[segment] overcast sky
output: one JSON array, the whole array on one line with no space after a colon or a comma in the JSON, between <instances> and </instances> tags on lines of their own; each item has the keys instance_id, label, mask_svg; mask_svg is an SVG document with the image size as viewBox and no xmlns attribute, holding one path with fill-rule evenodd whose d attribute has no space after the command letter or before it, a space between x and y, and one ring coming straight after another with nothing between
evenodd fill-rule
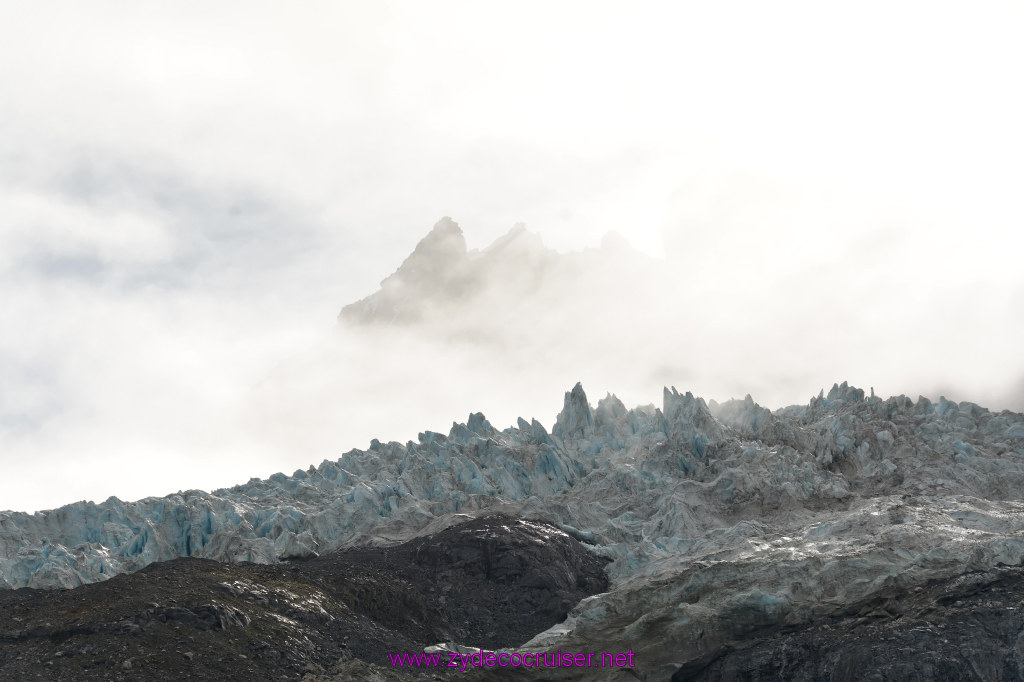
<instances>
[{"instance_id":1,"label":"overcast sky","mask_svg":"<svg viewBox=\"0 0 1024 682\"><path fill-rule=\"evenodd\" d=\"M798 284L814 290L819 313L800 312L808 328L832 324L871 328L884 347L917 348L932 361L908 373L890 353L869 380L882 392L945 390L954 398L1024 410L1024 278L1021 274L1024 170L1024 15L1018 2L506 2L97 2L32 2L9 7L0 26L0 508L35 510L81 499L134 498L190 488L211 488L306 465L367 443L345 442L311 461L306 453L223 454L199 445L206 425L277 366L330 336L340 307L373 292L441 216L450 215L463 227L470 247L482 248L521 221L561 252L596 246L612 228L650 256L678 264L681 278L717 278L723 303L776 292L781 311L801 305ZM748 331L764 337L766 357L786 355L790 340L765 317ZM822 387L815 383L763 400L770 407L804 400ZM551 426L561 395L521 409ZM444 425L404 423L400 413L385 440ZM818 363L815 352L779 364Z\"/></svg>"}]
</instances>

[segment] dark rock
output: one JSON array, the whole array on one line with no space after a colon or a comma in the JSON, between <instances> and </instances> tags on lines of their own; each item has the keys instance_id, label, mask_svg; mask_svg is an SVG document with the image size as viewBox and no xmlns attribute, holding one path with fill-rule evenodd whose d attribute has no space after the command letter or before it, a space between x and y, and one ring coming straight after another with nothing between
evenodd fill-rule
<instances>
[{"instance_id":1,"label":"dark rock","mask_svg":"<svg viewBox=\"0 0 1024 682\"><path fill-rule=\"evenodd\" d=\"M363 659L376 680L388 664L387 652L419 652L426 646L452 640L475 647L515 647L560 620L583 597L607 589L604 562L552 525L497 515L475 520L390 548L360 548L271 566L246 563L225 564L194 557L153 564L138 572L68 590L23 589L0 592L0 679L32 679L44 670L46 679L104 680L121 679L272 680L314 678L342 662Z\"/></svg>"},{"instance_id":2,"label":"dark rock","mask_svg":"<svg viewBox=\"0 0 1024 682\"><path fill-rule=\"evenodd\" d=\"M1024 676L1024 568L1006 568L940 581L910 593L894 592L869 603L850 606L846 615L820 620L797 628L751 633L679 669L672 678L673 682L778 681L811 682L821 680L835 681L884 680L915 682L1020 681Z\"/></svg>"}]
</instances>

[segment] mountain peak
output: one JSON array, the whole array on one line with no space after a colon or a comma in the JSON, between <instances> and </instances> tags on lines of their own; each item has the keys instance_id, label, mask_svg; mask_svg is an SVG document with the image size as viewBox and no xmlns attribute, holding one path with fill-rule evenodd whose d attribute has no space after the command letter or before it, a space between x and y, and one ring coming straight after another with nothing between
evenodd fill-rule
<instances>
[{"instance_id":1,"label":"mountain peak","mask_svg":"<svg viewBox=\"0 0 1024 682\"><path fill-rule=\"evenodd\" d=\"M458 224L448 216L444 216L436 223L428 234L422 239L418 243L412 254L406 259L399 271L416 258L435 260L439 258L457 258L465 255L467 251L466 242L462 230Z\"/></svg>"},{"instance_id":2,"label":"mountain peak","mask_svg":"<svg viewBox=\"0 0 1024 682\"><path fill-rule=\"evenodd\" d=\"M444 216L436 222L428 236L436 234L454 234L463 235L462 230L458 223L449 216Z\"/></svg>"},{"instance_id":3,"label":"mountain peak","mask_svg":"<svg viewBox=\"0 0 1024 682\"><path fill-rule=\"evenodd\" d=\"M555 425L552 432L558 437L565 438L585 437L593 430L594 422L594 412L590 405L580 382L577 382L572 390L565 393L563 410L558 414Z\"/></svg>"},{"instance_id":4,"label":"mountain peak","mask_svg":"<svg viewBox=\"0 0 1024 682\"><path fill-rule=\"evenodd\" d=\"M419 241L413 251L402 263L397 270L381 282L381 291L343 308L339 317L362 322L384 321L389 323L419 319L422 313L417 304L427 300L461 300L473 290L473 274L470 270L470 258L463 233L458 224L448 216L443 216L433 227L428 234Z\"/></svg>"},{"instance_id":5,"label":"mountain peak","mask_svg":"<svg viewBox=\"0 0 1024 682\"><path fill-rule=\"evenodd\" d=\"M451 217L443 216L426 234L394 273L382 281L379 291L343 309L340 317L349 322L364 324L409 324L429 318L449 320L446 331L453 337L492 338L503 344L521 328L522 319L536 319L537 311L545 311L555 302L574 308L575 323L585 326L593 308L587 301L619 295L617 289L621 283L641 280L653 272L651 259L632 248L619 233L611 233L605 237L601 248L561 254L545 245L540 234L527 229L524 223L516 223L503 235L481 250L468 251L462 228ZM504 311L502 316L488 316L486 323L464 314L468 308L478 311Z\"/></svg>"}]
</instances>

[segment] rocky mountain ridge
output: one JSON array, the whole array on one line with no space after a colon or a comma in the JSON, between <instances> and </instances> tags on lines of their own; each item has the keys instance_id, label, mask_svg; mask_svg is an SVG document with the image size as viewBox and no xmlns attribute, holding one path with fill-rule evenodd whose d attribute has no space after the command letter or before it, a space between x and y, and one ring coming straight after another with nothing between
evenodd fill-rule
<instances>
[{"instance_id":1,"label":"rocky mountain ridge","mask_svg":"<svg viewBox=\"0 0 1024 682\"><path fill-rule=\"evenodd\" d=\"M393 325L402 326L429 323L432 318L443 317L446 327L433 331L445 331L456 336L465 334L460 317L468 317L467 322L478 323L477 317L454 314L468 310L499 311L505 314L488 316L488 323L504 334L510 333L511 322L521 325L526 314L538 315L543 301L553 296L576 301L575 310L566 311L580 324L598 322L599 318L589 314L623 282L643 280L647 284L655 284L663 274L664 264L637 251L616 233L606 234L599 247L561 254L547 247L539 234L529 231L521 222L484 249L469 249L459 224L447 216L440 219L395 271L383 280L378 291L344 307L339 315L340 323L350 325ZM487 339L496 343L501 335L491 334Z\"/></svg>"},{"instance_id":2,"label":"rocky mountain ridge","mask_svg":"<svg viewBox=\"0 0 1024 682\"><path fill-rule=\"evenodd\" d=\"M683 666L715 655L751 632L768 627L796 627L833 617L890 589L913 590L934 581L1021 563L1024 549L1024 415L991 411L972 403L897 396L884 400L843 383L801 405L769 412L748 397L719 404L665 388L661 407L627 408L611 394L592 407L579 384L569 392L550 432L535 420L499 432L479 412L444 434L423 432L415 443L375 443L313 468L208 493L196 491L135 502L80 503L36 514L0 513L0 573L7 586L70 587L184 555L266 563L354 546L384 546L442 529L461 516L499 511L553 524L607 560L611 589L578 603L563 622L534 637L527 646L537 649L599 651L632 643L643 679L667 679Z\"/></svg>"}]
</instances>

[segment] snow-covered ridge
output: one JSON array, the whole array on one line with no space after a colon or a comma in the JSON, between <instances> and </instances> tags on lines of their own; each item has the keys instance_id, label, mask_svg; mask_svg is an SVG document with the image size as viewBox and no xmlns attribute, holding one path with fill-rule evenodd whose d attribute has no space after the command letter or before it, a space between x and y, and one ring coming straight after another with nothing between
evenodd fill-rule
<instances>
[{"instance_id":1,"label":"snow-covered ridge","mask_svg":"<svg viewBox=\"0 0 1024 682\"><path fill-rule=\"evenodd\" d=\"M537 420L498 432L479 412L447 434L422 432L417 443L373 443L367 451L353 450L334 461L209 493L194 491L127 503L113 497L100 504L84 501L36 514L0 512L0 579L5 587L70 587L138 569L151 562L192 555L227 561L269 562L361 543L386 543L408 538L452 514L495 508L554 522L614 561L608 570L621 585L663 561L712 554L718 558L780 552L794 556L842 549L846 533L861 539L866 524L887 525L893 513L972 543L1001 538L1009 561L1024 553L1023 521L1017 500L1024 498L1024 416L1011 412L994 413L968 402L868 398L845 383L803 405L770 412L748 399L717 404L666 388L661 408L628 409L612 394L592 408L579 384L570 392L550 434Z\"/></svg>"}]
</instances>

